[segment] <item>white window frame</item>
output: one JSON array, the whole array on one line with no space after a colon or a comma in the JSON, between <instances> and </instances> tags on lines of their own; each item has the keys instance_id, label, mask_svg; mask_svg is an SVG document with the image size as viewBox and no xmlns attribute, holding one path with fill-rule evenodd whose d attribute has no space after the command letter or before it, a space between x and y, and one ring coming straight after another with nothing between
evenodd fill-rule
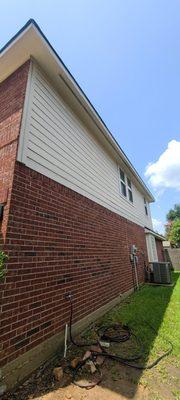
<instances>
[{"instance_id":1,"label":"white window frame","mask_svg":"<svg viewBox=\"0 0 180 400\"><path fill-rule=\"evenodd\" d=\"M117 169L119 170L120 188L120 193L129 203L133 205L134 204L133 191L132 187L132 183L130 179L126 174L122 168L120 167ZM121 188L123 187L124 189Z\"/></svg>"}]
</instances>

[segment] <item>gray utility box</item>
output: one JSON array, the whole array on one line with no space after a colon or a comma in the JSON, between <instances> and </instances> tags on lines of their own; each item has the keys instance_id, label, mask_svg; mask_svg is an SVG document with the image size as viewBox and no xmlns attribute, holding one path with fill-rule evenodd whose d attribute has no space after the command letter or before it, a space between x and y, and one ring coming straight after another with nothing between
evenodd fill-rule
<instances>
[{"instance_id":1,"label":"gray utility box","mask_svg":"<svg viewBox=\"0 0 180 400\"><path fill-rule=\"evenodd\" d=\"M152 265L152 269L154 277L154 282L157 283L165 284L169 284L173 281L171 279L171 275L170 264L167 262L152 262L151 265Z\"/></svg>"}]
</instances>

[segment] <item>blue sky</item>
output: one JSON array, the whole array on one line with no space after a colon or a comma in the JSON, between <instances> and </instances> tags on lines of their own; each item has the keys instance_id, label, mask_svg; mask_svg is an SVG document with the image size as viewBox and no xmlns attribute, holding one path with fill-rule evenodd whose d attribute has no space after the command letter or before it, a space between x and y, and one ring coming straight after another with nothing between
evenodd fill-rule
<instances>
[{"instance_id":1,"label":"blue sky","mask_svg":"<svg viewBox=\"0 0 180 400\"><path fill-rule=\"evenodd\" d=\"M153 218L158 221L155 227L162 231L161 226L167 212L174 204L180 201L180 61L180 0L170 0L53 0L33 1L7 0L1 3L0 24L0 48L4 45L29 18L34 18L50 41L91 101L142 177L147 183L157 199L156 203L151 206ZM146 166L150 163L156 163L148 169L145 177Z\"/></svg>"}]
</instances>

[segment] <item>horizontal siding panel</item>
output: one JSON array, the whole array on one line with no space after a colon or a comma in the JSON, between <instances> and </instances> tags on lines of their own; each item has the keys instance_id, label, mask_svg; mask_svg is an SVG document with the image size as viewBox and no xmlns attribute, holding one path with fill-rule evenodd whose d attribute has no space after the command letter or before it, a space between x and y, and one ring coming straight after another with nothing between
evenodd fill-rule
<instances>
[{"instance_id":1,"label":"horizontal siding panel","mask_svg":"<svg viewBox=\"0 0 180 400\"><path fill-rule=\"evenodd\" d=\"M37 161L39 162L32 160L30 157L28 161L28 166L32 169L62 184L86 197L87 197L91 200L96 202L102 206L103 206L116 213L119 214L125 218L127 218L127 214L127 210L117 206L116 204L115 208L112 204L110 204L105 201L107 199L97 198L99 197L93 195L90 191L86 190L83 190L82 186L78 186L77 182L73 182L73 179L69 180L70 177L64 178L64 175L60 176L55 172L48 168L48 164L44 165L42 158ZM128 219L140 225L141 225L139 219L136 215L132 213L132 215L128 217ZM34 158L36 159L36 157L34 154Z\"/></svg>"},{"instance_id":2,"label":"horizontal siding panel","mask_svg":"<svg viewBox=\"0 0 180 400\"><path fill-rule=\"evenodd\" d=\"M101 156L101 158L108 166L113 168L114 164L114 161L110 158L107 159L107 155L106 150L105 152L101 146L101 153L100 155L97 146L97 142L93 137L87 130L85 126L80 122L78 118L73 115L73 114L64 103L61 99L57 97L56 108L58 114L61 119L60 121L62 126L64 124L67 131L70 130L70 134L72 131L74 136L78 138L78 142L81 138L82 140L82 144L84 145L86 144L89 148L89 145L91 149L98 157ZM49 112L52 107L53 107L51 103L51 97L49 103L49 98L46 94L45 99L46 103L49 108ZM35 79L34 86L34 100L36 97L36 81ZM42 93L41 88L40 87L39 90L38 94L42 96L44 100ZM84 134L85 130L86 132L86 137ZM54 101L53 104L54 106Z\"/></svg>"},{"instance_id":3,"label":"horizontal siding panel","mask_svg":"<svg viewBox=\"0 0 180 400\"><path fill-rule=\"evenodd\" d=\"M110 181L117 185L117 179L118 181L117 172L118 171L112 170L106 166L103 166L100 160L94 157L93 153L89 152L87 147L82 148L78 143L69 140L69 137L67 136L65 131L56 130L51 127L48 123L48 119L43 119L43 114L40 116L32 110L32 120L30 130L32 131L34 127L37 131L42 133L47 139L52 140L61 148L66 147L66 153L70 152L72 156L73 156L79 160L79 154L81 154L80 162L83 162L87 164L90 163L90 169L96 169L96 174L107 176L104 171L108 169Z\"/></svg>"},{"instance_id":4,"label":"horizontal siding panel","mask_svg":"<svg viewBox=\"0 0 180 400\"><path fill-rule=\"evenodd\" d=\"M93 160L98 162L102 169L102 166L107 169L115 175L114 170L114 164L107 163L102 154L97 154L97 143L91 143L91 141L83 141L83 136L78 136L75 130L71 129L64 124L64 122L57 122L52 116L48 114L48 111L39 104L37 104L34 101L32 109L32 117L34 114L34 118L39 119L44 126L48 128L51 132L56 133L59 137L61 136L66 139L67 142L70 142L71 146L74 145L78 148L78 151L84 151L86 155L90 155Z\"/></svg>"},{"instance_id":5,"label":"horizontal siding panel","mask_svg":"<svg viewBox=\"0 0 180 400\"><path fill-rule=\"evenodd\" d=\"M49 162L46 157L44 159L42 151L40 156L34 151L29 151L29 157L28 166L33 169L53 179L58 182L63 184L74 190L96 202L127 218L127 211L128 213L128 219L129 219L139 224L140 214L136 213L133 206L131 206L131 210L127 210L127 201L122 198L121 199L122 202L118 201L119 205L110 200L110 202L106 195L102 200L102 191L100 194L95 191L93 186L93 195L89 186L83 184L68 173L61 169L56 166L54 162Z\"/></svg>"},{"instance_id":6,"label":"horizontal siding panel","mask_svg":"<svg viewBox=\"0 0 180 400\"><path fill-rule=\"evenodd\" d=\"M120 188L118 167L116 161L108 153L98 140L93 133L91 133L60 97L52 86L38 69L34 65L31 88L31 106L28 112L26 128L26 134L28 138L24 154L26 154L25 162L27 166L72 189L105 207L140 225L151 226L151 219L145 216L144 205L143 195L133 185L133 193L134 203L132 204L120 194Z\"/></svg>"},{"instance_id":7,"label":"horizontal siding panel","mask_svg":"<svg viewBox=\"0 0 180 400\"><path fill-rule=\"evenodd\" d=\"M93 183L93 179L92 182L87 182L83 177L79 176L79 179L74 177L71 170L66 167L61 163L60 164L60 169L59 166L59 162L52 157L51 156L47 158L47 155L42 148L41 152L41 156L36 152L36 148L34 146L33 150L29 149L29 156L32 160L45 167L47 163L47 165L48 169L57 175L56 181L57 180L59 175L59 177L64 177L67 181L71 181L74 185L77 185L77 187L81 187L84 189L84 193L86 192L91 194L93 189L93 199L100 199L102 196L102 188L100 191ZM104 204L106 207L111 205L111 208L116 212L120 210L120 208L117 203L112 197L108 195L108 191L107 193L104 192L103 200L105 204ZM124 211L125 215L127 213L127 209L125 207ZM134 211L132 206L132 218L133 216L133 211ZM53 163L52 161L53 158Z\"/></svg>"},{"instance_id":8,"label":"horizontal siding panel","mask_svg":"<svg viewBox=\"0 0 180 400\"><path fill-rule=\"evenodd\" d=\"M116 198L117 197L113 197L113 190L112 192L112 196L110 191L109 193L106 187L103 192L103 186L99 184L90 176L90 173L87 177L78 167L72 166L72 163L69 167L67 162L66 164L64 157L63 159L57 158L57 154L53 150L48 148L41 141L41 146L37 146L39 145L29 142L29 157L32 158L34 153L38 155L41 154L42 158L50 164L51 163L53 167L55 167L57 172L60 171L62 176L62 172L63 173L68 177L68 175L77 182L84 187L94 191L94 194L98 196L102 195L111 202L115 202ZM45 150L45 146L47 150L49 151Z\"/></svg>"},{"instance_id":9,"label":"horizontal siding panel","mask_svg":"<svg viewBox=\"0 0 180 400\"><path fill-rule=\"evenodd\" d=\"M114 193L118 184L118 180L114 183L110 180L108 178L105 184L105 176L98 173L98 171L93 168L90 170L87 168L89 167L88 163L82 163L82 159L80 159L79 162L77 157L73 157L73 152L71 155L66 151L66 147L61 146L61 148L54 143L50 140L46 138L37 131L35 131L32 126L30 131L31 135L28 148L32 149L32 144L41 148L48 154L51 155L60 162L61 162L66 166L71 168L71 173L76 172L77 176L79 175L83 177L88 180L88 175L95 184L96 185L101 185L105 191L110 190Z\"/></svg>"}]
</instances>

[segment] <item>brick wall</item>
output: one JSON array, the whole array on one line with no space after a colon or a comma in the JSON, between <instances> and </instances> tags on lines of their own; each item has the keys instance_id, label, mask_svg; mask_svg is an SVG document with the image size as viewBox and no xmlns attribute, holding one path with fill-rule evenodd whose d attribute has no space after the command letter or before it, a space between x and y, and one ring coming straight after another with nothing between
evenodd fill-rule
<instances>
[{"instance_id":1,"label":"brick wall","mask_svg":"<svg viewBox=\"0 0 180 400\"><path fill-rule=\"evenodd\" d=\"M158 259L159 262L163 262L165 261L164 252L163 245L161 240L155 239L156 243L156 244Z\"/></svg>"},{"instance_id":2,"label":"brick wall","mask_svg":"<svg viewBox=\"0 0 180 400\"><path fill-rule=\"evenodd\" d=\"M99 205L79 194L17 162L16 161L6 241L6 249L9 255L8 272L5 283L0 287L3 291L1 324L2 328L2 343L1 364L3 365L65 328L64 324L69 321L69 304L64 298L65 293L71 291L74 295L75 316L74 322L89 314L121 293L129 290L132 286L132 270L129 258L130 245L136 244L139 249L139 262L138 271L140 282L144 279L143 266L147 259L144 229Z\"/></svg>"},{"instance_id":3,"label":"brick wall","mask_svg":"<svg viewBox=\"0 0 180 400\"><path fill-rule=\"evenodd\" d=\"M11 189L12 185L14 165L16 156L18 139L22 114L28 72L29 66L29 62L27 62L4 81L0 85L0 203L6 204L5 205L3 222L1 228L1 235L0 239L1 245L5 238L9 210Z\"/></svg>"}]
</instances>

